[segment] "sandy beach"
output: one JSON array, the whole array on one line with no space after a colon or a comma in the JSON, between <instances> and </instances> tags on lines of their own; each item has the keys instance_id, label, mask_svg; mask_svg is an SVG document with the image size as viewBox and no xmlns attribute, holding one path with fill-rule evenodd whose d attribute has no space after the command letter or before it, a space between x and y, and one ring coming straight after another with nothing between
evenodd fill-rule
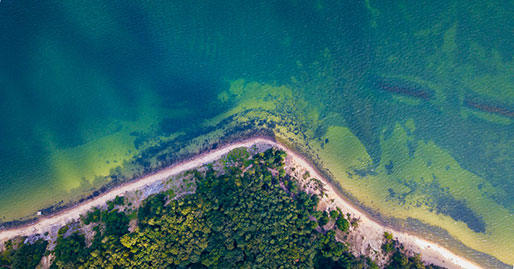
<instances>
[{"instance_id":1,"label":"sandy beach","mask_svg":"<svg viewBox=\"0 0 514 269\"><path fill-rule=\"evenodd\" d=\"M408 249L415 253L420 253L423 260L427 263L450 268L483 268L478 265L468 260L453 253L449 250L435 243L423 239L417 236L402 232L396 230L382 225L368 216L365 212L357 208L350 203L338 194L326 178L322 177L312 165L301 156L282 145L275 142L268 142L271 144L286 151L289 157L293 158L293 161L308 171L312 177L319 179L324 183L327 197L322 200L332 201L328 208L333 208L338 207L345 213L350 213L352 217L360 220L357 228L350 233L349 241L351 242L353 249L357 249L356 252L367 255L371 255L373 250L380 250L384 237L384 232L392 233L394 237Z\"/></svg>"},{"instance_id":2,"label":"sandy beach","mask_svg":"<svg viewBox=\"0 0 514 269\"><path fill-rule=\"evenodd\" d=\"M462 257L457 256L449 250L437 244L409 234L385 227L369 217L366 213L354 206L338 194L328 180L322 177L312 165L302 157L284 146L270 139L258 137L230 144L220 148L201 154L194 158L171 166L156 173L148 175L137 180L119 186L99 196L53 215L41 218L34 224L0 231L0 241L4 241L17 236L27 236L38 233L42 234L56 227L60 227L84 214L92 208L104 205L108 201L113 199L117 196L122 196L126 193L135 191L153 183L164 180L170 177L214 161L236 148L243 147L250 147L259 143L268 144L286 151L289 158L308 171L312 177L319 179L325 184L327 199L332 202L331 207L339 207L344 213L349 213L354 217L360 219L359 226L349 235L354 248L359 248L362 253L367 253L371 249L380 249L385 231L390 232L408 249L420 254L425 262L449 268L481 268L481 267Z\"/></svg>"}]
</instances>

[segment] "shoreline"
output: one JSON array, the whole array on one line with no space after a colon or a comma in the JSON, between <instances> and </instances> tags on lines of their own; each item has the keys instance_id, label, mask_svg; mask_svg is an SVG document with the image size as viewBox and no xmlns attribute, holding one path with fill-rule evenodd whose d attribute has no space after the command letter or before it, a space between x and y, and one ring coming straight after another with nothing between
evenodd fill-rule
<instances>
[{"instance_id":1,"label":"shoreline","mask_svg":"<svg viewBox=\"0 0 514 269\"><path fill-rule=\"evenodd\" d=\"M295 162L308 171L312 177L320 179L326 187L327 200L334 200L328 207L338 207L345 212L349 212L353 217L359 219L358 227L350 233L349 241L353 243L358 242L360 246L353 247L360 247L360 253L371 252L365 250L370 247L373 249L380 249L383 241L384 232L392 233L395 238L412 254L417 253L421 254L422 260L426 263L432 264L449 268L484 268L479 265L463 257L457 255L448 249L434 242L429 241L412 234L395 229L382 224L377 220L373 219L368 213L354 205L351 201L347 200L343 195L339 194L337 187L323 176L313 164L300 154L288 148L280 143L275 142L270 144L287 152L287 156L293 157Z\"/></svg>"},{"instance_id":2,"label":"shoreline","mask_svg":"<svg viewBox=\"0 0 514 269\"><path fill-rule=\"evenodd\" d=\"M95 197L46 217L42 217L34 223L6 229L0 231L0 242L19 236L27 236L38 233L42 234L57 226L62 226L88 212L91 208L104 205L108 201L113 199L118 195L122 196L126 193L135 191L153 183L164 180L170 177L217 160L227 153L236 148L243 147L251 147L256 144L267 144L286 151L288 156L305 169L314 177L322 181L326 187L326 192L329 200L333 199L332 204L360 219L357 229L353 232L352 237L358 236L363 238L360 244L360 251L364 253L369 247L379 250L385 231L393 233L394 237L409 250L421 254L423 261L448 268L481 268L480 266L466 259L435 243L426 240L414 235L384 226L372 218L365 212L355 206L336 191L336 187L328 180L320 174L314 166L302 156L280 143L269 138L255 137L227 144L219 148L207 151L187 160L174 164L169 167L118 186Z\"/></svg>"}]
</instances>

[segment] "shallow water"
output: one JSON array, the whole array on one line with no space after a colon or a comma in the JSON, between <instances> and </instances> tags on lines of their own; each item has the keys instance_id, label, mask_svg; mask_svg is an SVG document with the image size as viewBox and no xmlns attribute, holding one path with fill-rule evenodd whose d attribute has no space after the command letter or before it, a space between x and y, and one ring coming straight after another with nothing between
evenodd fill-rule
<instances>
[{"instance_id":1,"label":"shallow water","mask_svg":"<svg viewBox=\"0 0 514 269\"><path fill-rule=\"evenodd\" d=\"M366 207L386 217L411 218L444 229L467 246L494 256L507 263L513 263L514 222L514 121L513 36L507 29L514 29L514 5L508 1L418 1L414 4L403 1L303 1L284 0L255 3L227 1L190 1L179 3L100 1L50 1L34 3L2 1L0 5L0 216L4 222L28 216L49 205L85 194L110 181L118 166L124 172L139 166L155 167L165 156L144 163L143 159L166 152L171 155L193 138L201 136L196 142L223 136L220 130L252 127L273 129L278 136L290 138L327 169L343 189Z\"/></svg>"}]
</instances>

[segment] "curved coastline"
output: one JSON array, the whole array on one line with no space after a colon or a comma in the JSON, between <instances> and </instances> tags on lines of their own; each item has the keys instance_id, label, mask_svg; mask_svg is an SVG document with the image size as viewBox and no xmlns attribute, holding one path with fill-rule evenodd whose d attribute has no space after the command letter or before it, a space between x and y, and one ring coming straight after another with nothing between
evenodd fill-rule
<instances>
[{"instance_id":1,"label":"curved coastline","mask_svg":"<svg viewBox=\"0 0 514 269\"><path fill-rule=\"evenodd\" d=\"M451 235L447 230L438 226L433 226L414 218L401 219L390 216L386 216L379 212L365 205L351 194L345 190L340 181L334 181L335 177L330 170L324 168L322 164L316 162L316 158L310 158L309 156L314 157L300 148L291 140L284 139L277 142L286 149L289 154L293 152L306 161L310 167L314 169L325 184L330 186L334 190L337 195L337 199L342 199L357 211L363 214L389 231L395 233L402 233L408 236L413 236L421 239L427 242L438 242L436 245L452 252L456 256L463 257L475 265L482 268L512 268L512 266L489 254L471 248ZM422 248L416 252L426 252ZM413 247L409 246L409 248L418 249L418 247Z\"/></svg>"},{"instance_id":2,"label":"curved coastline","mask_svg":"<svg viewBox=\"0 0 514 269\"><path fill-rule=\"evenodd\" d=\"M327 193L330 199L333 199L333 205L338 207L360 219L359 226L356 231L358 236L366 235L361 247L367 247L366 244L380 244L384 231L392 232L399 241L408 249L421 254L426 262L450 268L481 268L480 266L465 258L457 255L444 247L411 234L387 227L371 217L364 211L359 209L340 194L330 181L325 178L309 161L283 144L266 137L254 137L247 139L230 143L221 147L200 154L193 158L178 163L166 168L133 181L128 182L90 199L52 215L41 218L34 223L4 230L0 230L0 241L2 242L18 236L27 236L48 231L53 227L62 226L71 221L77 219L95 206L100 206L120 195L140 189L148 185L217 160L233 149L241 147L250 147L258 143L267 144L282 149L298 164L309 171L311 175L321 180L327 187Z\"/></svg>"}]
</instances>

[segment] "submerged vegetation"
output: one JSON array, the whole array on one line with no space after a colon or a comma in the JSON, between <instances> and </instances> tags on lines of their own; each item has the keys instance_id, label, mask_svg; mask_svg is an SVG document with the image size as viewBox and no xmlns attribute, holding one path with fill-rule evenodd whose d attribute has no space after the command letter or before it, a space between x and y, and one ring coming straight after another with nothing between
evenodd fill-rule
<instances>
[{"instance_id":1,"label":"submerged vegetation","mask_svg":"<svg viewBox=\"0 0 514 269\"><path fill-rule=\"evenodd\" d=\"M150 196L135 211L123 210L124 198L118 197L104 209L94 209L81 219L80 223L70 224L59 229L54 249L47 248L48 242L41 239L32 244L10 241L1 256L0 265L6 268L32 268L39 263L43 255L54 257L51 268L184 268L188 267L239 268L257 267L262 268L292 267L311 268L378 268L377 264L368 257L357 257L348 251L350 242L344 240L346 234L351 232L349 219L338 209L328 211L318 209L320 196L306 193L298 185L298 180L285 172L284 166L285 152L273 148L250 157L246 150L238 149L222 159L223 169L217 170L210 164L202 171L192 171L196 185L196 191L179 199L164 192ZM419 257L407 257L390 235L383 248L385 253L393 257L387 268L425 268ZM90 234L83 234L77 226L90 228ZM327 225L330 221L335 225Z\"/></svg>"},{"instance_id":2,"label":"submerged vegetation","mask_svg":"<svg viewBox=\"0 0 514 269\"><path fill-rule=\"evenodd\" d=\"M95 1L3 1L0 27L5 41L0 43L2 56L0 82L2 111L0 137L0 227L6 228L24 224L16 220L32 221L62 209L82 200L96 196L116 186L230 141L263 132L287 142L325 171L343 192L374 214L404 222L414 219L435 239L440 228L449 232L440 238L493 256L510 265L514 262L514 231L514 165L514 83L510 74L514 73L514 36L504 30L514 28L512 1L419 1L407 4L403 1L304 1L285 0L281 1L160 1L112 1L99 3Z\"/></svg>"}]
</instances>

